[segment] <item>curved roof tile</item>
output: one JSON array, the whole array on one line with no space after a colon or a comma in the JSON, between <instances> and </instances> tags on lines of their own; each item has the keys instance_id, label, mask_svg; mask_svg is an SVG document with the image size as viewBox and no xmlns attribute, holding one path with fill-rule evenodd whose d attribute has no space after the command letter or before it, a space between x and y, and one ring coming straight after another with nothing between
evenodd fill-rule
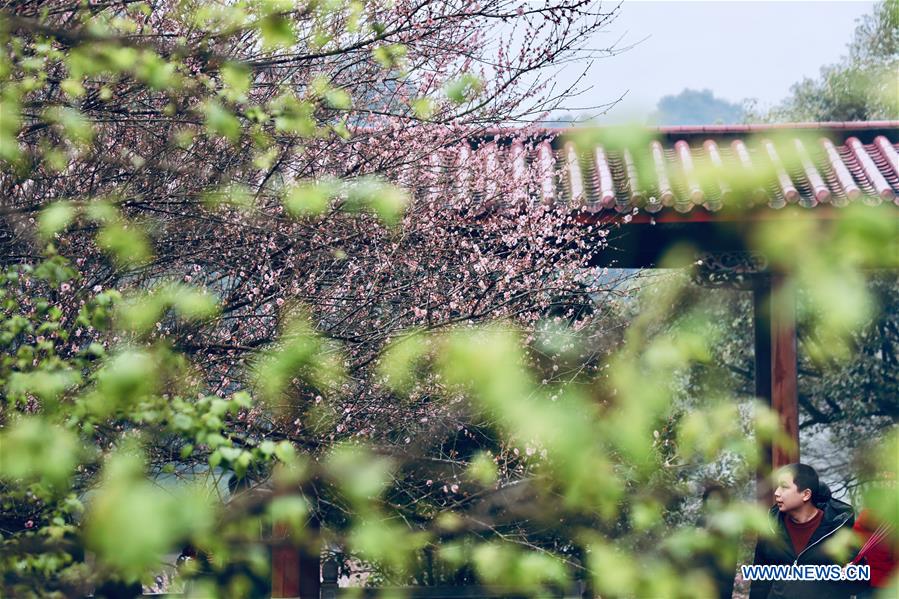
<instances>
[{"instance_id":1,"label":"curved roof tile","mask_svg":"<svg viewBox=\"0 0 899 599\"><path fill-rule=\"evenodd\" d=\"M639 143L628 145L602 142L602 135L586 138L598 140L585 145L584 140L569 136L574 129L545 129L522 136L521 131L495 130L473 141L471 153L489 153L489 165L500 179L515 182L516 192L534 201L559 202L592 212L657 212L667 206L686 213L700 206L710 211L764 204L776 209L792 203L809 209L819 204L842 206L860 201L899 203L899 120L862 123L801 123L785 125L678 127L649 130ZM472 183L469 172L457 174L464 187ZM467 151L462 149L460 158L467 159Z\"/></svg>"}]
</instances>

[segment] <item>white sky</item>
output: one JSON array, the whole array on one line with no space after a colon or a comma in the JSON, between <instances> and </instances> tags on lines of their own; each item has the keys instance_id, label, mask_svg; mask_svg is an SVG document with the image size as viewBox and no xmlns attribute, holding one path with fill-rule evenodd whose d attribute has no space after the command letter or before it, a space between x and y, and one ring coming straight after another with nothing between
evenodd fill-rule
<instances>
[{"instance_id":1,"label":"white sky","mask_svg":"<svg viewBox=\"0 0 899 599\"><path fill-rule=\"evenodd\" d=\"M874 1L854 1L657 1L625 0L616 20L594 38L594 47L625 46L644 40L635 47L621 54L596 60L583 84L593 89L574 101L581 107L609 102L627 91L627 95L602 121L638 118L653 110L661 96L679 93L683 88L711 89L716 96L734 102L753 97L763 106L774 104L788 94L791 85L806 76L816 76L820 67L837 61L843 55L854 30L857 18L873 10ZM576 74L569 68L561 77L570 79ZM603 9L611 8L616 3L605 1Z\"/></svg>"}]
</instances>

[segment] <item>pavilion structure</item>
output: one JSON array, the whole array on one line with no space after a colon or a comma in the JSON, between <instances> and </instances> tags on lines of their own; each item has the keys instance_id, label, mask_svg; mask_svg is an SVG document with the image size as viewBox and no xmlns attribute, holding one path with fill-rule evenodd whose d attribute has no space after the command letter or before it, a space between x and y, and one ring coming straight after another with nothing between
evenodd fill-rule
<instances>
[{"instance_id":1,"label":"pavilion structure","mask_svg":"<svg viewBox=\"0 0 899 599\"><path fill-rule=\"evenodd\" d=\"M569 130L547 130L545 139L533 145L524 163L539 170L541 200L570 204L581 223L621 224L611 242L593 257L593 264L638 269L657 268L668 250L678 245L693 248L692 262L700 264L698 283L716 286L735 286L752 291L754 300L755 374L756 396L768 402L779 415L783 430L793 442L791 448L773 448L768 465L774 468L799 460L799 434L795 305L789 298L784 274L769 266L768 258L752 248L751 240L758 223L796 219L830 220L838 217L841 209L856 203L893 205L897 245L883 251L899 253L899 121L761 125L670 127L649 131L642 147L617 144L618 148L604 147L601 140L585 148ZM752 189L738 189L730 183L740 171L765 173ZM486 143L482 151L497 152Z\"/></svg>"},{"instance_id":2,"label":"pavilion structure","mask_svg":"<svg viewBox=\"0 0 899 599\"><path fill-rule=\"evenodd\" d=\"M600 135L593 144L576 143L571 129L543 130L522 141L516 132L498 130L481 136L458 150L462 161L475 157L515 179L526 172L532 175L528 195L534 201L568 205L581 225L608 224L617 226L613 240L592 258L593 265L638 269L656 268L671 247L687 245L695 250L692 262L701 264L698 277L700 284L737 287L751 291L754 299L755 393L776 411L791 446L770 448L766 471L799 460L799 410L795 298L790 298L786 275L769 266L768 258L752 248L750 241L758 223L796 219L830 220L838 217L842 208L858 203L891 205L897 243L883 251L899 253L899 121L768 125L673 127L652 130L638 146L604 144ZM273 597L316 597L318 560L282 545L273 553ZM733 187L723 173L741 170L766 172L766 178L750 190ZM721 179L707 176L720 168Z\"/></svg>"}]
</instances>

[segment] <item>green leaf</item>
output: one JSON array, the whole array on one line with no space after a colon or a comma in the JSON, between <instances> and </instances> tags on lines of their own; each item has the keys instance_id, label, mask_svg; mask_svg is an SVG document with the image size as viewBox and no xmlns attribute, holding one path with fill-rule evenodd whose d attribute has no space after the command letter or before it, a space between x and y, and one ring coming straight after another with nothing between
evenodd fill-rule
<instances>
[{"instance_id":1,"label":"green leaf","mask_svg":"<svg viewBox=\"0 0 899 599\"><path fill-rule=\"evenodd\" d=\"M477 76L467 73L448 83L445 91L448 98L456 104L461 104L471 100L481 92L484 86L482 81Z\"/></svg>"},{"instance_id":2,"label":"green leaf","mask_svg":"<svg viewBox=\"0 0 899 599\"><path fill-rule=\"evenodd\" d=\"M0 434L0 478L11 483L18 481L42 481L51 486L63 485L71 474L79 458L81 444L73 433L67 429L51 424L41 417L21 417L10 424Z\"/></svg>"},{"instance_id":3,"label":"green leaf","mask_svg":"<svg viewBox=\"0 0 899 599\"><path fill-rule=\"evenodd\" d=\"M190 286L179 284L174 284L166 287L166 297L169 303L183 320L201 320L209 318L217 314L219 306L215 296Z\"/></svg>"},{"instance_id":4,"label":"green leaf","mask_svg":"<svg viewBox=\"0 0 899 599\"><path fill-rule=\"evenodd\" d=\"M357 552L366 559L384 563L390 568L401 571L409 566L418 551L428 543L428 535L422 532L412 533L407 526L385 518L378 518L373 515L353 527L349 535L349 543L353 552Z\"/></svg>"},{"instance_id":5,"label":"green leaf","mask_svg":"<svg viewBox=\"0 0 899 599\"><path fill-rule=\"evenodd\" d=\"M347 20L347 32L354 33L359 31L360 25L364 10L364 4L358 1L354 1L350 3Z\"/></svg>"},{"instance_id":6,"label":"green leaf","mask_svg":"<svg viewBox=\"0 0 899 599\"><path fill-rule=\"evenodd\" d=\"M240 408L248 408L252 407L252 399L249 393L245 391L240 391L232 394L232 402Z\"/></svg>"},{"instance_id":7,"label":"green leaf","mask_svg":"<svg viewBox=\"0 0 899 599\"><path fill-rule=\"evenodd\" d=\"M81 98L85 93L85 89L81 82L77 79L71 78L67 78L60 83L60 89L69 96L73 98Z\"/></svg>"},{"instance_id":8,"label":"green leaf","mask_svg":"<svg viewBox=\"0 0 899 599\"><path fill-rule=\"evenodd\" d=\"M47 122L54 123L62 126L64 131L74 143L81 144L87 144L91 142L94 136L94 130L92 125L88 119L78 110L74 108L56 106L48 109L44 112L44 117Z\"/></svg>"},{"instance_id":9,"label":"green leaf","mask_svg":"<svg viewBox=\"0 0 899 599\"><path fill-rule=\"evenodd\" d=\"M213 433L206 435L205 444L211 448L216 449L220 447L229 445L231 443L221 435L217 433ZM221 457L221 454L218 456Z\"/></svg>"},{"instance_id":10,"label":"green leaf","mask_svg":"<svg viewBox=\"0 0 899 599\"><path fill-rule=\"evenodd\" d=\"M97 244L111 255L118 264L128 266L144 264L151 258L152 252L149 243L140 228L135 226L128 226L120 222L112 222L103 226L97 236Z\"/></svg>"},{"instance_id":11,"label":"green leaf","mask_svg":"<svg viewBox=\"0 0 899 599\"><path fill-rule=\"evenodd\" d=\"M430 119L433 115L436 109L436 104L432 99L425 97L414 99L411 105L414 113L419 119L426 120Z\"/></svg>"},{"instance_id":12,"label":"green leaf","mask_svg":"<svg viewBox=\"0 0 899 599\"><path fill-rule=\"evenodd\" d=\"M88 203L85 211L88 218L98 223L106 223L114 221L119 217L119 213L115 206L108 201L103 200L99 201L92 201Z\"/></svg>"},{"instance_id":13,"label":"green leaf","mask_svg":"<svg viewBox=\"0 0 899 599\"><path fill-rule=\"evenodd\" d=\"M491 584L523 589L534 590L549 582L560 584L565 582L565 569L557 558L542 553L522 551L509 545L493 542L480 544L474 549L472 557L479 579Z\"/></svg>"},{"instance_id":14,"label":"green leaf","mask_svg":"<svg viewBox=\"0 0 899 599\"><path fill-rule=\"evenodd\" d=\"M123 449L116 453L104 466L102 483L91 495L85 522L85 531L88 548L96 554L98 561L126 578L140 577L156 568L164 554L178 549L185 539L210 530L213 524L213 511L202 490L191 487L166 490L145 479L143 455L133 450Z\"/></svg>"},{"instance_id":15,"label":"green leaf","mask_svg":"<svg viewBox=\"0 0 899 599\"><path fill-rule=\"evenodd\" d=\"M275 125L277 129L304 137L308 137L314 134L316 129L316 123L313 117L314 107L312 103L307 101L301 101L291 96L281 96L272 103L270 112L275 115Z\"/></svg>"},{"instance_id":16,"label":"green leaf","mask_svg":"<svg viewBox=\"0 0 899 599\"><path fill-rule=\"evenodd\" d=\"M153 293L142 292L126 295L116 307L117 324L124 329L142 333L150 331L162 318L165 308L165 298L159 292Z\"/></svg>"},{"instance_id":17,"label":"green leaf","mask_svg":"<svg viewBox=\"0 0 899 599\"><path fill-rule=\"evenodd\" d=\"M41 234L45 239L51 237L56 233L66 228L72 221L76 213L76 209L71 202L60 201L52 204L43 209L40 214L38 220L38 227Z\"/></svg>"},{"instance_id":18,"label":"green leaf","mask_svg":"<svg viewBox=\"0 0 899 599\"><path fill-rule=\"evenodd\" d=\"M195 132L187 129L182 129L177 131L173 135L173 142L176 147L186 149L192 145L196 136Z\"/></svg>"},{"instance_id":19,"label":"green leaf","mask_svg":"<svg viewBox=\"0 0 899 599\"><path fill-rule=\"evenodd\" d=\"M50 171L58 173L62 172L68 165L70 160L69 153L63 148L59 147L45 146L42 150L42 159L44 163Z\"/></svg>"},{"instance_id":20,"label":"green leaf","mask_svg":"<svg viewBox=\"0 0 899 599\"><path fill-rule=\"evenodd\" d=\"M202 197L203 201L209 208L216 208L224 206L245 210L252 208L254 200L254 195L251 189L245 185L237 183L231 183L231 184L205 192Z\"/></svg>"},{"instance_id":21,"label":"green leaf","mask_svg":"<svg viewBox=\"0 0 899 599\"><path fill-rule=\"evenodd\" d=\"M102 357L106 355L106 350L102 344L95 342L91 342L86 351L86 352L96 357Z\"/></svg>"},{"instance_id":22,"label":"green leaf","mask_svg":"<svg viewBox=\"0 0 899 599\"><path fill-rule=\"evenodd\" d=\"M117 307L118 322L124 329L142 333L149 331L162 319L167 310L172 309L180 319L186 321L203 320L215 315L218 310L218 303L215 297L196 288L178 283L166 283L154 289L128 294Z\"/></svg>"},{"instance_id":23,"label":"green leaf","mask_svg":"<svg viewBox=\"0 0 899 599\"><path fill-rule=\"evenodd\" d=\"M259 449L262 454L268 457L273 455L276 449L275 443L269 440L266 440L259 444Z\"/></svg>"},{"instance_id":24,"label":"green leaf","mask_svg":"<svg viewBox=\"0 0 899 599\"><path fill-rule=\"evenodd\" d=\"M188 414L179 413L175 414L172 420L172 425L178 430L184 431L188 431L192 429L194 425L194 420Z\"/></svg>"},{"instance_id":25,"label":"green leaf","mask_svg":"<svg viewBox=\"0 0 899 599\"><path fill-rule=\"evenodd\" d=\"M632 592L636 587L638 577L637 564L624 553L604 543L597 543L591 547L590 557L590 568L593 573L595 588L601 593L611 596L625 595Z\"/></svg>"},{"instance_id":26,"label":"green leaf","mask_svg":"<svg viewBox=\"0 0 899 599\"><path fill-rule=\"evenodd\" d=\"M115 45L104 45L98 50L101 60L97 60L95 57L87 56L79 64L85 66L84 75L97 74L109 68L114 71L120 72L129 71L133 69L137 63L140 55L137 49L129 47L122 47Z\"/></svg>"},{"instance_id":27,"label":"green leaf","mask_svg":"<svg viewBox=\"0 0 899 599\"><path fill-rule=\"evenodd\" d=\"M158 376L148 376L148 372L159 374L160 362L154 354L145 350L124 350L112 356L96 374L96 387L87 399L87 406L91 413L102 418L134 405L144 400L156 391L157 386L161 381Z\"/></svg>"},{"instance_id":28,"label":"green leaf","mask_svg":"<svg viewBox=\"0 0 899 599\"><path fill-rule=\"evenodd\" d=\"M323 49L334 37L325 27L317 26L313 29L312 36L308 43L310 48L317 51Z\"/></svg>"},{"instance_id":29,"label":"green leaf","mask_svg":"<svg viewBox=\"0 0 899 599\"><path fill-rule=\"evenodd\" d=\"M241 454L242 450L238 448L232 447L223 446L218 450L222 457L230 462L235 462Z\"/></svg>"},{"instance_id":30,"label":"green leaf","mask_svg":"<svg viewBox=\"0 0 899 599\"><path fill-rule=\"evenodd\" d=\"M319 215L327 211L332 197L337 193L337 185L330 181L322 181L318 182L308 182L290 186L285 193L284 205L288 214L293 217L314 216Z\"/></svg>"},{"instance_id":31,"label":"green leaf","mask_svg":"<svg viewBox=\"0 0 899 599\"><path fill-rule=\"evenodd\" d=\"M278 496L272 500L268 507L272 522L290 527L294 534L294 538L298 538L302 535L309 511L309 507L307 501L302 497L294 495L288 495L286 496Z\"/></svg>"},{"instance_id":32,"label":"green leaf","mask_svg":"<svg viewBox=\"0 0 899 599\"><path fill-rule=\"evenodd\" d=\"M253 370L253 377L261 398L270 401L279 399L282 393L293 384L294 379L299 379L318 388L328 388L338 383L344 376L339 352L319 336L305 316L295 316L286 323L284 332L275 347L259 356Z\"/></svg>"},{"instance_id":33,"label":"green leaf","mask_svg":"<svg viewBox=\"0 0 899 599\"><path fill-rule=\"evenodd\" d=\"M484 486L489 486L494 484L498 478L497 473L497 466L490 454L482 451L478 453L470 463L467 472L470 478L475 481Z\"/></svg>"},{"instance_id":34,"label":"green leaf","mask_svg":"<svg viewBox=\"0 0 899 599\"><path fill-rule=\"evenodd\" d=\"M182 84L177 74L175 65L152 52L144 51L140 56L140 60L135 71L135 75L152 89L156 90L177 89Z\"/></svg>"},{"instance_id":35,"label":"green leaf","mask_svg":"<svg viewBox=\"0 0 899 599\"><path fill-rule=\"evenodd\" d=\"M396 225L402 218L409 202L409 198L406 192L400 188L375 178L363 178L349 188L347 199L347 208L351 210L370 208L384 222L389 225Z\"/></svg>"},{"instance_id":36,"label":"green leaf","mask_svg":"<svg viewBox=\"0 0 899 599\"><path fill-rule=\"evenodd\" d=\"M293 463L296 459L296 451L293 445L287 441L281 441L275 446L274 453L275 457L282 462L287 463Z\"/></svg>"},{"instance_id":37,"label":"green leaf","mask_svg":"<svg viewBox=\"0 0 899 599\"><path fill-rule=\"evenodd\" d=\"M374 58L383 68L388 69L401 66L407 54L407 48L401 44L386 44L378 47L374 49L373 54Z\"/></svg>"},{"instance_id":38,"label":"green leaf","mask_svg":"<svg viewBox=\"0 0 899 599\"><path fill-rule=\"evenodd\" d=\"M0 113L3 117L0 121L0 158L10 163L16 163L22 155L17 136L20 130L22 123L21 106L17 94L4 90L0 92Z\"/></svg>"},{"instance_id":39,"label":"green leaf","mask_svg":"<svg viewBox=\"0 0 899 599\"><path fill-rule=\"evenodd\" d=\"M237 141L240 136L241 130L241 124L237 117L229 110L214 100L208 100L204 106L205 122L207 130L211 133L220 135L233 142Z\"/></svg>"},{"instance_id":40,"label":"green leaf","mask_svg":"<svg viewBox=\"0 0 899 599\"><path fill-rule=\"evenodd\" d=\"M225 85L224 95L228 99L236 102L245 100L251 84L251 71L247 66L240 63L227 63L221 70L221 74L222 80Z\"/></svg>"},{"instance_id":41,"label":"green leaf","mask_svg":"<svg viewBox=\"0 0 899 599\"><path fill-rule=\"evenodd\" d=\"M325 93L325 101L331 108L345 110L351 109L351 97L347 91L340 89L332 89Z\"/></svg>"},{"instance_id":42,"label":"green leaf","mask_svg":"<svg viewBox=\"0 0 899 599\"><path fill-rule=\"evenodd\" d=\"M428 350L427 340L419 333L411 333L391 343L382 357L378 369L379 374L386 379L386 384L392 389L399 392L407 392L417 378L414 370Z\"/></svg>"},{"instance_id":43,"label":"green leaf","mask_svg":"<svg viewBox=\"0 0 899 599\"><path fill-rule=\"evenodd\" d=\"M279 149L273 146L264 151L259 151L255 153L253 160L253 166L262 171L269 171L272 167L279 153Z\"/></svg>"},{"instance_id":44,"label":"green leaf","mask_svg":"<svg viewBox=\"0 0 899 599\"><path fill-rule=\"evenodd\" d=\"M391 461L385 458L376 457L358 448L346 445L338 447L331 451L325 464L330 475L351 500L358 502L363 502L380 495L391 480L393 465Z\"/></svg>"},{"instance_id":45,"label":"green leaf","mask_svg":"<svg viewBox=\"0 0 899 599\"><path fill-rule=\"evenodd\" d=\"M14 372L10 374L6 386L6 392L10 397L19 398L25 398L28 394L33 395L48 403L56 401L65 391L78 385L81 381L81 375L75 370L68 368L57 368L47 367L29 372ZM43 407L48 410L49 405Z\"/></svg>"},{"instance_id":46,"label":"green leaf","mask_svg":"<svg viewBox=\"0 0 899 599\"><path fill-rule=\"evenodd\" d=\"M287 17L279 15L273 14L267 16L259 21L259 30L262 36L264 49L269 50L289 47L296 44L296 34L294 30L293 24Z\"/></svg>"}]
</instances>

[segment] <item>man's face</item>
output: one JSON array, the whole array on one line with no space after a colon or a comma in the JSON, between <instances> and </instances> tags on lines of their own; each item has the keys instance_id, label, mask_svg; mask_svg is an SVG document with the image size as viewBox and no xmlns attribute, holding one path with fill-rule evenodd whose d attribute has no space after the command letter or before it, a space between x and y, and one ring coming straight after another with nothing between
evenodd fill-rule
<instances>
[{"instance_id":1,"label":"man's face","mask_svg":"<svg viewBox=\"0 0 899 599\"><path fill-rule=\"evenodd\" d=\"M801 507L811 499L811 489L806 489L800 493L790 473L783 473L778 476L777 483L774 493L774 497L775 503L778 507L780 512L789 512Z\"/></svg>"}]
</instances>

